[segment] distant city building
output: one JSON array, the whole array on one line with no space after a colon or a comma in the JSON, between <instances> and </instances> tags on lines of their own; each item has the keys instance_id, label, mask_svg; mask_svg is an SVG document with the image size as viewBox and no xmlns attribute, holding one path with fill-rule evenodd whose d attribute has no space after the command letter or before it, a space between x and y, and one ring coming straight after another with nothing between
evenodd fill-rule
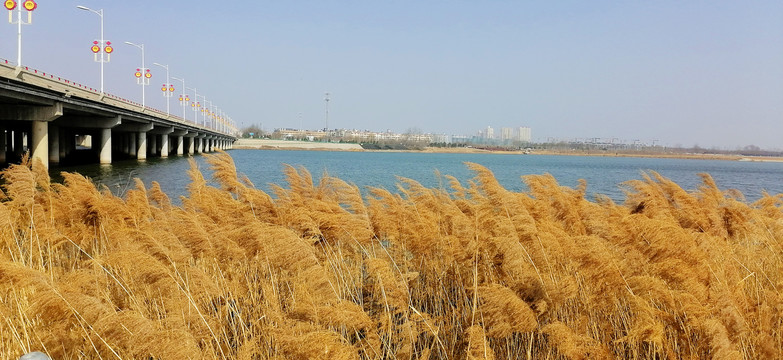
<instances>
[{"instance_id":1,"label":"distant city building","mask_svg":"<svg viewBox=\"0 0 783 360\"><path fill-rule=\"evenodd\" d=\"M532 137L531 136L531 129L528 127L519 127L517 130L517 136L516 140L523 142L531 142Z\"/></svg>"},{"instance_id":2,"label":"distant city building","mask_svg":"<svg viewBox=\"0 0 783 360\"><path fill-rule=\"evenodd\" d=\"M432 137L432 142L435 143L441 143L450 144L453 142L452 139L452 135L444 134L433 134Z\"/></svg>"},{"instance_id":3,"label":"distant city building","mask_svg":"<svg viewBox=\"0 0 783 360\"><path fill-rule=\"evenodd\" d=\"M410 142L421 144L462 144L498 146L496 145L518 146L520 142L524 143L531 142L531 131L529 127L506 127L500 128L497 138L495 131L490 125L475 135L468 135L420 133L395 133L390 130L379 132L357 129L342 129L336 128L326 131L325 129L311 130L292 128L288 127L275 129L266 136L275 139L315 141L346 141L359 143Z\"/></svg>"},{"instance_id":4,"label":"distant city building","mask_svg":"<svg viewBox=\"0 0 783 360\"><path fill-rule=\"evenodd\" d=\"M495 137L494 130L492 127L488 126L487 127L485 133L485 138L488 139L494 139Z\"/></svg>"},{"instance_id":5,"label":"distant city building","mask_svg":"<svg viewBox=\"0 0 783 360\"><path fill-rule=\"evenodd\" d=\"M470 139L470 137L466 135L452 135L451 137L453 142L456 143L462 144L467 143Z\"/></svg>"},{"instance_id":6,"label":"distant city building","mask_svg":"<svg viewBox=\"0 0 783 360\"><path fill-rule=\"evenodd\" d=\"M503 142L514 140L514 129L512 128L503 127L502 129L501 127L500 140Z\"/></svg>"}]
</instances>

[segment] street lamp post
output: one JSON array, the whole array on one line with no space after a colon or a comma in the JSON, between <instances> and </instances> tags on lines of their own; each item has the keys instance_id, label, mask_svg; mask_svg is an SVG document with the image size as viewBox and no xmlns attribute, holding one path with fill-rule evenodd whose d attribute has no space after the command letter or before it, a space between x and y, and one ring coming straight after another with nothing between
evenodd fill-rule
<instances>
[{"instance_id":1,"label":"street lamp post","mask_svg":"<svg viewBox=\"0 0 783 360\"><path fill-rule=\"evenodd\" d=\"M170 98L173 94L174 89L172 84L170 84L169 69L169 65L163 65L155 62L152 64L164 68L166 71L166 84L162 87L164 97L166 97L167 106L166 109L167 117L170 113Z\"/></svg>"},{"instance_id":2,"label":"street lamp post","mask_svg":"<svg viewBox=\"0 0 783 360\"><path fill-rule=\"evenodd\" d=\"M185 89L193 90L194 93L193 102L191 105L192 109L193 107L194 115L194 123L196 124L198 123L197 118L198 113L197 112L197 107L196 105L198 101L198 97L197 90L196 88L191 88L189 87Z\"/></svg>"},{"instance_id":3,"label":"street lamp post","mask_svg":"<svg viewBox=\"0 0 783 360\"><path fill-rule=\"evenodd\" d=\"M197 95L195 100L197 101L196 106L195 108L197 113L201 113L202 117L203 124L206 126L206 112L205 114L206 99L205 95ZM204 103L203 107L202 104L198 102L198 97L201 97Z\"/></svg>"},{"instance_id":4,"label":"street lamp post","mask_svg":"<svg viewBox=\"0 0 783 360\"><path fill-rule=\"evenodd\" d=\"M142 62L141 68L137 70L136 75L137 79L137 83L142 86L142 109L146 108L145 107L145 88L149 83L151 76L150 70L146 68L145 65L144 44L136 44L131 42L125 41L126 44L139 48L141 50Z\"/></svg>"},{"instance_id":5,"label":"street lamp post","mask_svg":"<svg viewBox=\"0 0 783 360\"><path fill-rule=\"evenodd\" d=\"M104 38L104 14L103 9L97 10L97 11L84 6L79 5L77 8L83 10L91 12L99 16L100 18L100 38L98 41L101 45L95 44L93 46L93 52L96 54L95 61L100 62L100 92L102 97L104 93L104 63L110 61L110 55L113 50L111 43ZM96 53L100 52L100 58L99 60ZM103 57L105 53L107 56Z\"/></svg>"},{"instance_id":6,"label":"street lamp post","mask_svg":"<svg viewBox=\"0 0 783 360\"><path fill-rule=\"evenodd\" d=\"M325 95L326 111L325 122L326 128L325 128L327 143L329 140L329 111L330 93L326 91Z\"/></svg>"},{"instance_id":7,"label":"street lamp post","mask_svg":"<svg viewBox=\"0 0 783 360\"><path fill-rule=\"evenodd\" d=\"M17 40L17 67L22 67L22 25L30 25L32 22L32 11L38 7L34 0L27 0L23 2L22 6L18 6L16 1L5 1L4 4L9 12L9 23L12 24L18 25ZM23 7L28 13L27 22L22 20L22 11ZM15 22L13 21L12 14L15 7L17 10L17 18Z\"/></svg>"},{"instance_id":8,"label":"street lamp post","mask_svg":"<svg viewBox=\"0 0 783 360\"><path fill-rule=\"evenodd\" d=\"M181 81L182 83L182 92L179 98L180 104L182 106L183 110L182 116L183 120L186 120L186 114L187 96L185 93L186 88L185 85L185 80L181 78L178 78L173 76L170 78L174 80Z\"/></svg>"},{"instance_id":9,"label":"street lamp post","mask_svg":"<svg viewBox=\"0 0 783 360\"><path fill-rule=\"evenodd\" d=\"M205 99L205 106L207 102L208 103L210 104L205 108L205 119L208 118L210 122L210 123L214 123L213 115L212 110L213 103L210 101Z\"/></svg>"}]
</instances>

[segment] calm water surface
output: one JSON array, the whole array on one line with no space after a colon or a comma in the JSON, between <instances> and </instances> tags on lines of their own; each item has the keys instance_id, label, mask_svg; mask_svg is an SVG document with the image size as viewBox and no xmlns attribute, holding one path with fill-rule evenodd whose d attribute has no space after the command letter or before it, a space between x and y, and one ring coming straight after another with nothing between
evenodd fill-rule
<instances>
[{"instance_id":1,"label":"calm water surface","mask_svg":"<svg viewBox=\"0 0 783 360\"><path fill-rule=\"evenodd\" d=\"M521 179L523 175L551 173L563 186L576 187L579 179L586 179L588 194L605 194L617 201L623 200L622 182L642 178L641 171L653 170L674 181L687 190L696 189L702 182L697 174L705 172L711 174L721 189L738 189L751 201L759 198L764 190L774 194L783 193L783 163L709 160L560 156L504 154L443 154L421 153L352 152L269 150L230 150L238 171L246 175L259 188L269 192L269 183L286 186L283 174L284 164L306 167L317 181L325 172L364 188L368 186L382 187L394 191L398 176L413 179L428 187L440 187L442 182L435 172L454 176L464 185L474 176L463 163L475 162L492 170L499 182L509 190L522 191L527 189ZM186 172L189 168L188 158L173 157L165 159L149 159L145 162L125 161L109 165L96 165L52 168L52 177L57 182L61 171L78 172L93 179L97 183L106 185L114 193L120 195L134 186L132 178L140 178L149 187L152 181L157 181L161 187L173 200L186 193L186 186L190 181ZM194 159L206 177L210 176L204 156L196 155Z\"/></svg>"}]
</instances>

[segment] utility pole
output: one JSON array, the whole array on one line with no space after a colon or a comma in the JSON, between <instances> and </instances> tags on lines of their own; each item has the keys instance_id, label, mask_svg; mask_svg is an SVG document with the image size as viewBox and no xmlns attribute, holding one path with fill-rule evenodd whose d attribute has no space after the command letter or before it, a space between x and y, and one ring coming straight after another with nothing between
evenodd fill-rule
<instances>
[{"instance_id":1,"label":"utility pole","mask_svg":"<svg viewBox=\"0 0 783 360\"><path fill-rule=\"evenodd\" d=\"M326 91L325 96L326 108L325 119L326 123L325 124L325 130L327 134L327 138L328 137L329 129L329 109L330 93Z\"/></svg>"}]
</instances>

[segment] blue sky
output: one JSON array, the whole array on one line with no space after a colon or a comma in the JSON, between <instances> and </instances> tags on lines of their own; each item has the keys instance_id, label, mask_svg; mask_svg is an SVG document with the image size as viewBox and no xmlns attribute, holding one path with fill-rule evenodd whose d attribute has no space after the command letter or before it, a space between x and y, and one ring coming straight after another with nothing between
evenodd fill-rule
<instances>
[{"instance_id":1,"label":"blue sky","mask_svg":"<svg viewBox=\"0 0 783 360\"><path fill-rule=\"evenodd\" d=\"M403 131L414 128L427 132L471 135L483 128L530 126L535 141L594 137L675 145L732 149L752 144L771 149L783 149L783 2L777 1L453 1L178 1L40 0L31 25L23 28L23 64L98 88L99 67L88 48L99 33L99 16L75 8L79 5L105 10L105 35L117 48L105 70L106 91L140 102L142 93L132 74L141 62L141 51L122 42L145 43L146 60L153 73L153 82L147 89L147 105L166 110L159 88L165 81L165 71L150 63L169 64L173 76L185 78L187 87L195 87L242 126L257 124L268 130L279 127L323 128L325 121L324 91L331 92L329 127ZM16 61L16 26L0 23L0 57Z\"/></svg>"}]
</instances>

